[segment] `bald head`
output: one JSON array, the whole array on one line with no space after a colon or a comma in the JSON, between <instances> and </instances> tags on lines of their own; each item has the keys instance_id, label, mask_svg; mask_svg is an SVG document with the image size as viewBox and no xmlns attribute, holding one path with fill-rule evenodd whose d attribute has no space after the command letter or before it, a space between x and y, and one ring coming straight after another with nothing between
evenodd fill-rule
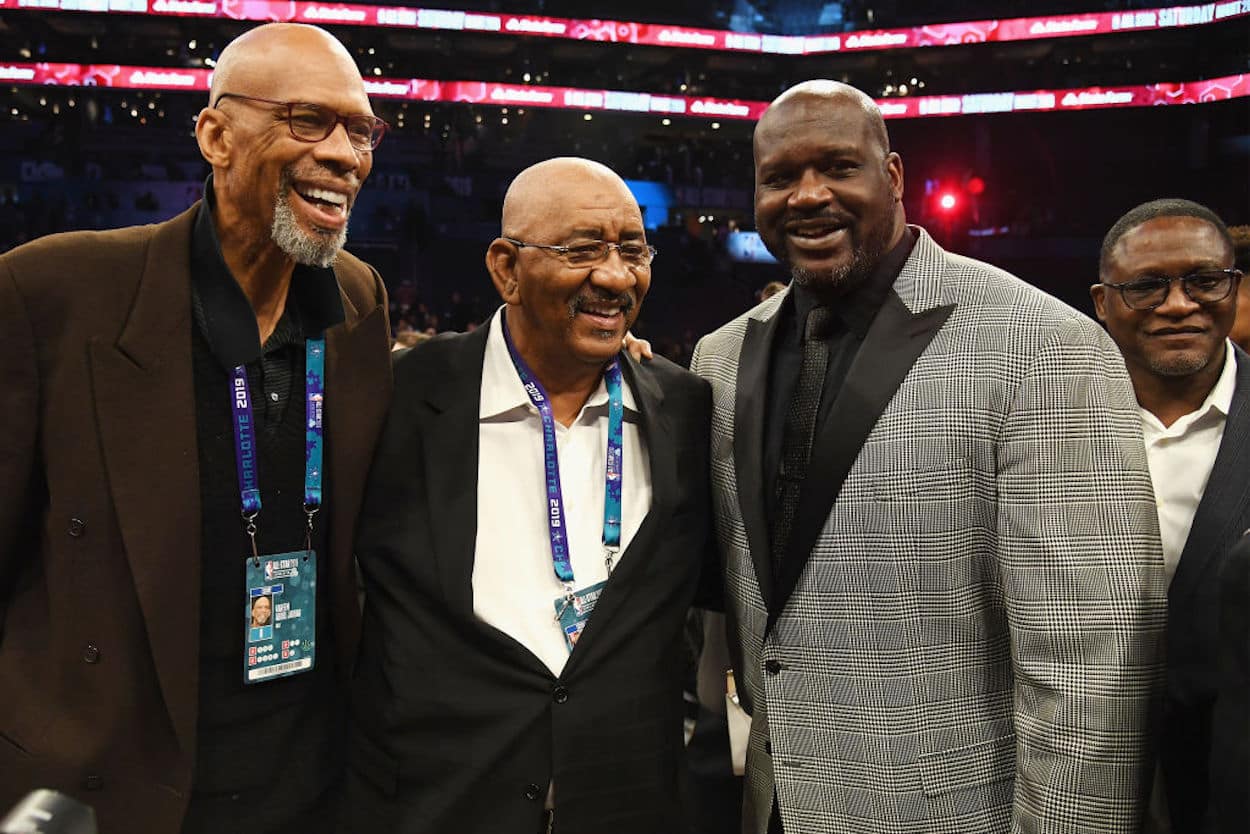
<instances>
[{"instance_id":1,"label":"bald head","mask_svg":"<svg viewBox=\"0 0 1250 834\"><path fill-rule=\"evenodd\" d=\"M883 156L889 153L890 147L888 133L880 110L873 99L855 87L834 80L815 79L799 83L789 88L772 101L758 123L755 132L755 142L757 147L763 136L786 131L796 111L808 110L814 105L825 105L819 109L825 112L837 112L861 118L869 134L879 146Z\"/></svg>"},{"instance_id":2,"label":"bald head","mask_svg":"<svg viewBox=\"0 0 1250 834\"><path fill-rule=\"evenodd\" d=\"M503 235L522 239L534 233L542 233L553 220L572 220L591 192L597 202L617 200L641 218L636 201L623 180L611 169L595 161L574 157L559 157L540 162L522 171L511 183L504 197L501 224Z\"/></svg>"},{"instance_id":3,"label":"bald head","mask_svg":"<svg viewBox=\"0 0 1250 834\"><path fill-rule=\"evenodd\" d=\"M229 92L267 95L257 91L257 87L290 89L299 85L301 78L310 74L336 73L341 83L358 88L360 95L364 96L363 81L354 60L343 44L327 31L316 26L290 23L270 23L251 29L229 43L219 56L212 78L210 94L210 106L223 93ZM299 99L292 93L281 93L271 96L281 100Z\"/></svg>"}]
</instances>

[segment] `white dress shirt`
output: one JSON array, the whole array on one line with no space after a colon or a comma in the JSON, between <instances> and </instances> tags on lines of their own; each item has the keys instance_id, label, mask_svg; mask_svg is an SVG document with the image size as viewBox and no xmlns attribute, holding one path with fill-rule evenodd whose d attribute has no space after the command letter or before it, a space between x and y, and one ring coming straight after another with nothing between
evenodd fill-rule
<instances>
[{"instance_id":1,"label":"white dress shirt","mask_svg":"<svg viewBox=\"0 0 1250 834\"><path fill-rule=\"evenodd\" d=\"M472 583L474 612L480 620L508 634L536 655L557 677L569 656L554 604L564 590L554 571L549 535L541 419L520 382L502 334L502 315L498 311L491 320L484 362L480 402L477 530ZM557 449L570 557L578 589L607 579L603 534L608 415L608 393L603 380L569 427L556 422ZM640 429L640 416L628 383L623 388L622 510L620 551L615 560L619 563L650 507L651 491L649 464Z\"/></svg>"},{"instance_id":2,"label":"white dress shirt","mask_svg":"<svg viewBox=\"0 0 1250 834\"><path fill-rule=\"evenodd\" d=\"M1224 364L1220 377L1200 407L1165 427L1159 419L1145 408L1141 409L1143 432L1158 513L1167 580L1169 585L1174 575L1219 450L1236 383L1236 359L1231 343L1226 341Z\"/></svg>"}]
</instances>

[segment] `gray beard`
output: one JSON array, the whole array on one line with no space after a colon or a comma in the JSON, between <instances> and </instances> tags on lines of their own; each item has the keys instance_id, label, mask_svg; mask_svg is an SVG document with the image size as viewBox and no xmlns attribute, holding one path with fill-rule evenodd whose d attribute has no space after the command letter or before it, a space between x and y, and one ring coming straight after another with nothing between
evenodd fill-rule
<instances>
[{"instance_id":1,"label":"gray beard","mask_svg":"<svg viewBox=\"0 0 1250 834\"><path fill-rule=\"evenodd\" d=\"M338 253L346 243L346 226L336 231L317 229L311 234L307 233L299 226L289 201L291 187L289 178L285 177L275 203L271 237L277 246L298 264L326 268L332 265Z\"/></svg>"}]
</instances>

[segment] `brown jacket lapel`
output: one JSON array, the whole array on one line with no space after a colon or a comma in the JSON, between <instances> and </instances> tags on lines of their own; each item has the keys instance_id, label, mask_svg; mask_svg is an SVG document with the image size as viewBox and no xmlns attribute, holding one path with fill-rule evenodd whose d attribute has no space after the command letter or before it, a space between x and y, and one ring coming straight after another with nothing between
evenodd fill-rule
<instances>
[{"instance_id":1,"label":"brown jacket lapel","mask_svg":"<svg viewBox=\"0 0 1250 834\"><path fill-rule=\"evenodd\" d=\"M111 494L147 631L160 684L181 748L194 751L197 706L200 587L200 513L194 384L191 359L190 238L198 204L172 220L154 228L131 313L115 345L93 340L90 350L93 396Z\"/></svg>"},{"instance_id":2,"label":"brown jacket lapel","mask_svg":"<svg viewBox=\"0 0 1250 834\"><path fill-rule=\"evenodd\" d=\"M392 381L389 358L389 330L386 306L380 280L370 269L363 281L377 280L371 298L362 298L345 288L362 289L361 279L354 272L368 269L357 260L341 257L337 269L346 321L327 330L326 429L327 437L330 582L333 599L335 641L341 674L350 677L360 630L360 619L353 542L367 471L391 399Z\"/></svg>"}]
</instances>

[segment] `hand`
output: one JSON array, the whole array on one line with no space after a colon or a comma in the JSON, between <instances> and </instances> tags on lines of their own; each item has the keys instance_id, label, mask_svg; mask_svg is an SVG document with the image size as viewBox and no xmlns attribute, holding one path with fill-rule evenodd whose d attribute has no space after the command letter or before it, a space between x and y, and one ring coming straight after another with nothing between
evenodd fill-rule
<instances>
[{"instance_id":1,"label":"hand","mask_svg":"<svg viewBox=\"0 0 1250 834\"><path fill-rule=\"evenodd\" d=\"M649 360L654 358L650 341L636 338L631 332L627 332L623 341L623 348L637 361Z\"/></svg>"}]
</instances>

